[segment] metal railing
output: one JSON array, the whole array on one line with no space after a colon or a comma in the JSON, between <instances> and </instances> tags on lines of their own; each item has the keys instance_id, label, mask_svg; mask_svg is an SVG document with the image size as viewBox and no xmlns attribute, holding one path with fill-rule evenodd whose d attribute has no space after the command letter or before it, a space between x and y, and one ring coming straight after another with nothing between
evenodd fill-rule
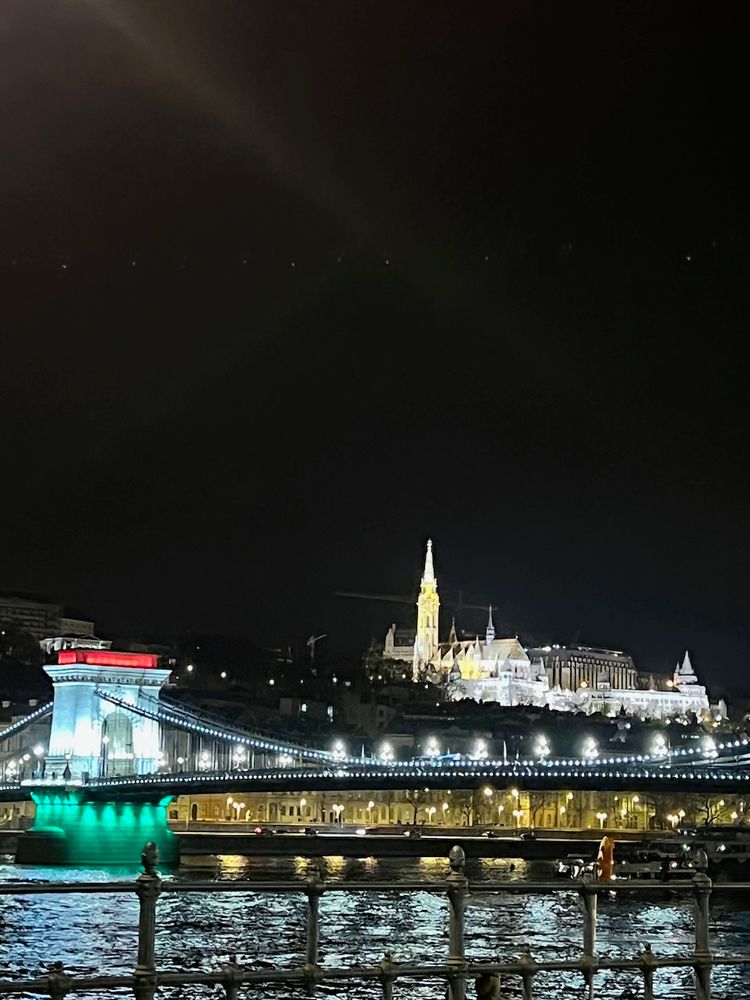
<instances>
[{"instance_id":1,"label":"metal railing","mask_svg":"<svg viewBox=\"0 0 750 1000\"><path fill-rule=\"evenodd\" d=\"M597 956L596 944L598 896L612 892L647 896L665 892L665 882L624 882L601 883L591 880L556 882L470 881L465 874L465 853L458 845L449 853L450 873L443 881L396 881L326 882L315 875L299 881L232 881L191 882L163 881L157 871L158 855L154 844L147 844L142 854L143 872L134 882L82 883L0 883L0 896L67 894L135 893L139 902L137 960L133 974L69 976L59 961L40 979L0 980L0 996L41 995L60 1000L72 993L97 990L131 989L138 1000L152 1000L159 988L198 985L223 988L227 1000L236 1000L241 987L273 983L296 984L312 993L318 983L369 981L379 983L383 1000L392 1000L396 980L432 979L446 986L450 1000L465 1000L467 982L473 979L479 1000L494 1000L500 994L500 977L511 977L519 983L523 1000L535 998L535 977L540 973L580 973L588 998L593 999L596 973L607 971L637 972L642 976L644 1000L654 1000L654 976L657 969L680 968L692 969L696 1000L711 1000L711 971L718 966L750 965L750 954L720 955L712 953L709 938L709 905L713 882L700 872L687 882L667 883L668 890L692 895L694 902L694 949L683 956L658 956L647 943L635 957L611 959ZM159 972L156 966L157 900L164 893L182 894L189 893L302 894L307 900L305 961L299 968L247 969L238 965L234 957L214 972ZM443 962L428 963L399 963L388 953L375 965L332 967L319 964L320 900L325 893L422 892L446 896L448 903L448 952ZM578 959L559 961L536 961L528 952L509 962L467 960L465 953L465 912L477 893L528 895L574 891L579 894L583 922L582 951ZM750 883L721 883L721 892L750 892Z\"/></svg>"}]
</instances>

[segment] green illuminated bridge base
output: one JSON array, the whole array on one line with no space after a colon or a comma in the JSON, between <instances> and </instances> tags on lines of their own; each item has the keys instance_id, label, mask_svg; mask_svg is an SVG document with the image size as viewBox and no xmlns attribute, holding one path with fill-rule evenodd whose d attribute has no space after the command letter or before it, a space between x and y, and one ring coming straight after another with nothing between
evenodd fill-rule
<instances>
[{"instance_id":1,"label":"green illuminated bridge base","mask_svg":"<svg viewBox=\"0 0 750 1000\"><path fill-rule=\"evenodd\" d=\"M87 801L82 790L35 789L30 794L36 806L34 825L19 840L16 863L35 865L130 865L146 841L155 843L165 864L177 863L179 856L177 840L167 826L167 807L173 796L162 797L158 802L130 802L119 800L115 802Z\"/></svg>"}]
</instances>

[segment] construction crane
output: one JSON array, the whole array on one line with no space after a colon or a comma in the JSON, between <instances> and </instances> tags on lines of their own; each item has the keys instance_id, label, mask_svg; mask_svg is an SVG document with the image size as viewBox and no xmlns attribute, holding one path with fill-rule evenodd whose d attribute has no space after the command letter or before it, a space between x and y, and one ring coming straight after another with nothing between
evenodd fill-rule
<instances>
[{"instance_id":1,"label":"construction crane","mask_svg":"<svg viewBox=\"0 0 750 1000\"><path fill-rule=\"evenodd\" d=\"M356 599L375 601L381 601L401 604L413 607L416 603L416 597L384 594L372 594L344 591L336 591L333 596L341 598ZM456 612L463 610L473 610L488 613L490 605L480 605L464 603L463 598L463 592L459 589L457 601L452 601L441 595L441 605Z\"/></svg>"},{"instance_id":2,"label":"construction crane","mask_svg":"<svg viewBox=\"0 0 750 1000\"><path fill-rule=\"evenodd\" d=\"M327 636L327 634L322 634L315 636L313 633L307 640L306 644L310 651L310 661L314 663L315 653L315 649L316 645L319 641Z\"/></svg>"}]
</instances>

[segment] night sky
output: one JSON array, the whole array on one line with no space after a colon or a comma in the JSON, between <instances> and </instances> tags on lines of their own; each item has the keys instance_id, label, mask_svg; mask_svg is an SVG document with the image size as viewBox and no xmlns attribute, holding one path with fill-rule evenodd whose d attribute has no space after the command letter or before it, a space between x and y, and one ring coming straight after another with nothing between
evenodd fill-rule
<instances>
[{"instance_id":1,"label":"night sky","mask_svg":"<svg viewBox=\"0 0 750 1000\"><path fill-rule=\"evenodd\" d=\"M669 670L687 646L711 691L748 691L747 278L746 40L738 4L342 2L223 0L3 0L0 10L0 286L3 336L0 348L0 586L43 591L95 617L100 632L129 630L158 638L192 630L245 635L260 643L300 642L313 630L341 649L381 638L390 620L412 624L411 608L334 598L334 590L407 595L416 588L426 537L433 537L440 592L498 606L498 629L533 639L626 648L644 670ZM459 625L480 628L482 615L467 609Z\"/></svg>"}]
</instances>

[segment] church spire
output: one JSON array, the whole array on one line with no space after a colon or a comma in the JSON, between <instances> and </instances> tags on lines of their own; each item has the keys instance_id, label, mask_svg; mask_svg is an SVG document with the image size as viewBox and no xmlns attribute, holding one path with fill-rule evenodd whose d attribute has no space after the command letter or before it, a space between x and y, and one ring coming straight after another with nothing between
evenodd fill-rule
<instances>
[{"instance_id":1,"label":"church spire","mask_svg":"<svg viewBox=\"0 0 750 1000\"><path fill-rule=\"evenodd\" d=\"M448 640L451 645L455 645L458 641L457 636L457 632L456 628L455 617L453 617L452 620L451 627Z\"/></svg>"},{"instance_id":2,"label":"church spire","mask_svg":"<svg viewBox=\"0 0 750 1000\"><path fill-rule=\"evenodd\" d=\"M487 623L485 639L487 645L491 645L495 638L495 630L492 615L492 604L489 607L488 623Z\"/></svg>"},{"instance_id":3,"label":"church spire","mask_svg":"<svg viewBox=\"0 0 750 1000\"><path fill-rule=\"evenodd\" d=\"M417 601L417 626L414 651L414 680L420 680L420 670L429 667L438 652L439 642L439 598L437 590L437 582L434 570L431 540L428 540L423 573L420 586L420 591Z\"/></svg>"},{"instance_id":4,"label":"church spire","mask_svg":"<svg viewBox=\"0 0 750 1000\"><path fill-rule=\"evenodd\" d=\"M436 582L434 571L432 548L432 543L431 539L428 539L426 552L424 569L422 579L422 584L426 583L435 584Z\"/></svg>"}]
</instances>

